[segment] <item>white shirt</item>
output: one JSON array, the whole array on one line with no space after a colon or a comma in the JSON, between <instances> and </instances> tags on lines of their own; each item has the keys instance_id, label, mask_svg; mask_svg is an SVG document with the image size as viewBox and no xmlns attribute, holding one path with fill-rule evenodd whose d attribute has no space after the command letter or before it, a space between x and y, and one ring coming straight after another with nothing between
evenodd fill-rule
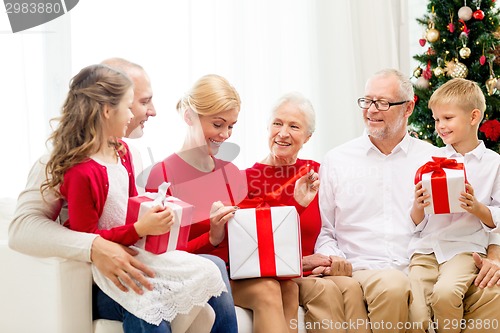
<instances>
[{"instance_id":1,"label":"white shirt","mask_svg":"<svg viewBox=\"0 0 500 333\"><path fill-rule=\"evenodd\" d=\"M353 266L353 270L393 268L403 270L407 268L409 262L408 247L414 226L408 213L414 193L414 176L418 167L429 160L436 148L428 143L406 135L389 155L385 155L371 143L367 134L331 150L326 156L320 168L320 186L319 201L322 220L322 228L315 247L315 252L327 255L336 255L346 257Z\"/></svg>"},{"instance_id":2,"label":"white shirt","mask_svg":"<svg viewBox=\"0 0 500 333\"><path fill-rule=\"evenodd\" d=\"M486 249L489 243L489 234L490 228L486 226L475 216L467 212L448 214L428 214L421 223L414 229L415 233L409 245L410 258L413 253L434 253L438 262L442 263L449 260L457 254L467 252L486 253ZM486 148L482 141L479 146L464 156L456 152L451 145L440 149L436 156L454 158L464 163L467 180L472 185L476 199L488 207L492 215L494 224L498 227L494 230L500 230L500 156L495 152Z\"/></svg>"}]
</instances>

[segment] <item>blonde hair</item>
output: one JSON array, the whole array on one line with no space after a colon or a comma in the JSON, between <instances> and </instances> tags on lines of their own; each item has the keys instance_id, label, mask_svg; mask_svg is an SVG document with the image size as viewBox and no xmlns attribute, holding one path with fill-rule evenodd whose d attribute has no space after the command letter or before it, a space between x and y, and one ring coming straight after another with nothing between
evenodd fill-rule
<instances>
[{"instance_id":1,"label":"blonde hair","mask_svg":"<svg viewBox=\"0 0 500 333\"><path fill-rule=\"evenodd\" d=\"M121 72L104 65L92 65L82 69L70 82L69 91L63 106L61 117L54 119L59 121L57 129L52 133L47 141L52 143L53 149L45 170L46 180L41 186L42 193L47 189L53 189L59 195L57 188L62 182L64 175L69 168L84 161L92 154L97 152L106 138L102 137L102 113L105 105L116 108L127 91L132 87L132 83L128 77ZM125 148L116 139L111 139L108 143L123 153Z\"/></svg>"},{"instance_id":2,"label":"blonde hair","mask_svg":"<svg viewBox=\"0 0 500 333\"><path fill-rule=\"evenodd\" d=\"M484 94L476 82L461 78L455 78L448 81L435 90L429 99L428 106L431 110L435 106L439 105L450 104L458 106L461 109L465 111L471 111L477 108L481 113L481 119L483 118L486 105Z\"/></svg>"},{"instance_id":3,"label":"blonde hair","mask_svg":"<svg viewBox=\"0 0 500 333\"><path fill-rule=\"evenodd\" d=\"M204 116L208 116L233 109L240 110L241 101L238 93L234 87L224 78L215 74L210 74L204 76L197 80L189 92L183 98L179 100L176 107L179 112L188 109L190 109L199 115Z\"/></svg>"}]
</instances>

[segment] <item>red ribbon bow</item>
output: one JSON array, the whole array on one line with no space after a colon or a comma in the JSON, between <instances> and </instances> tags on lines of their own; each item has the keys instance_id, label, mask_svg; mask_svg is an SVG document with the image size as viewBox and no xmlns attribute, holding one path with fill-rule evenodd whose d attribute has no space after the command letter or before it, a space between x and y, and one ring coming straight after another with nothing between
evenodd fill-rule
<instances>
[{"instance_id":1,"label":"red ribbon bow","mask_svg":"<svg viewBox=\"0 0 500 333\"><path fill-rule=\"evenodd\" d=\"M465 172L463 163L459 163L455 160L442 157L436 157L432 156L433 161L428 162L418 169L415 176L414 183L416 184L422 180L422 175L428 173L432 173L431 176L432 198L434 206L434 213L438 214L443 213L449 213L450 209L448 199L448 193L446 175L444 169L464 170L464 176Z\"/></svg>"},{"instance_id":2,"label":"red ribbon bow","mask_svg":"<svg viewBox=\"0 0 500 333\"><path fill-rule=\"evenodd\" d=\"M432 156L433 161L428 162L419 168L416 173L414 183L416 184L422 180L422 174L430 173L433 172L432 176L436 176L436 177L445 175L444 168L449 169L464 169L463 163L459 163L454 159L449 159L442 157L436 157Z\"/></svg>"}]
</instances>

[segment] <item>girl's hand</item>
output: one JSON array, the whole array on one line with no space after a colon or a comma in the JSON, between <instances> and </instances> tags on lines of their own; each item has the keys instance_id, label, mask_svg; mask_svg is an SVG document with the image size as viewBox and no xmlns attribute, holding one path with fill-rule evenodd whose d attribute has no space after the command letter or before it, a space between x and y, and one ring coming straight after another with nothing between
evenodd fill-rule
<instances>
[{"instance_id":1,"label":"girl's hand","mask_svg":"<svg viewBox=\"0 0 500 333\"><path fill-rule=\"evenodd\" d=\"M232 206L224 206L222 202L218 201L213 203L210 213L210 223L209 240L212 245L215 246L219 245L224 239L225 235L225 225L234 214L238 207Z\"/></svg>"},{"instance_id":2,"label":"girl's hand","mask_svg":"<svg viewBox=\"0 0 500 333\"><path fill-rule=\"evenodd\" d=\"M294 198L301 206L306 207L310 204L310 202L314 199L318 192L320 183L318 173L314 172L314 170L310 170L307 174L300 178L295 182L294 194Z\"/></svg>"},{"instance_id":3,"label":"girl's hand","mask_svg":"<svg viewBox=\"0 0 500 333\"><path fill-rule=\"evenodd\" d=\"M174 222L174 216L172 211L170 207L155 206L146 212L134 225L134 226L140 238L149 235L160 235L169 232Z\"/></svg>"}]
</instances>

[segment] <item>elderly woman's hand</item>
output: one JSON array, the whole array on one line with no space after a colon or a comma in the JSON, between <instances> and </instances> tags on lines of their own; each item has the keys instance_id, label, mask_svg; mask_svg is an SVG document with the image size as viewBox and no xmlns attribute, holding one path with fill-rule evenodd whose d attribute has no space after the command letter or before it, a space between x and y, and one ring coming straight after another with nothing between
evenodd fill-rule
<instances>
[{"instance_id":1,"label":"elderly woman's hand","mask_svg":"<svg viewBox=\"0 0 500 333\"><path fill-rule=\"evenodd\" d=\"M218 201L213 203L210 213L210 224L209 239L210 243L214 246L218 246L224 239L225 235L225 225L234 214L234 213L238 208L234 206L225 206L222 202Z\"/></svg>"},{"instance_id":2,"label":"elderly woman's hand","mask_svg":"<svg viewBox=\"0 0 500 333\"><path fill-rule=\"evenodd\" d=\"M297 180L295 184L294 194L294 198L302 207L307 207L314 198L318 192L320 183L319 180L319 176L314 170L310 170L310 172L305 175Z\"/></svg>"}]
</instances>

